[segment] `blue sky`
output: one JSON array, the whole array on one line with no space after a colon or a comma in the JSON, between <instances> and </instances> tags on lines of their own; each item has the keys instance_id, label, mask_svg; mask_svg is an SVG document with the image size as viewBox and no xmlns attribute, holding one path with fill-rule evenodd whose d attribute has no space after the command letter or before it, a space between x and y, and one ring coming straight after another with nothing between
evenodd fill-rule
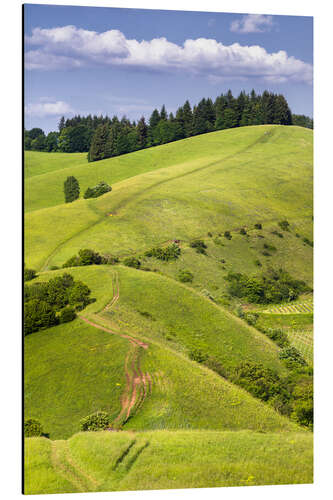
<instances>
[{"instance_id":1,"label":"blue sky","mask_svg":"<svg viewBox=\"0 0 333 500\"><path fill-rule=\"evenodd\" d=\"M25 128L40 127L47 131L56 130L60 116L95 114L124 115L136 120L143 115L148 118L154 108L165 104L168 111L174 111L188 98L193 106L203 97L215 97L230 88L236 96L241 90L261 92L266 89L285 95L293 112L313 116L312 66L313 62L313 21L311 17L254 15L199 12L35 5L26 4L25 9Z\"/></svg>"}]
</instances>

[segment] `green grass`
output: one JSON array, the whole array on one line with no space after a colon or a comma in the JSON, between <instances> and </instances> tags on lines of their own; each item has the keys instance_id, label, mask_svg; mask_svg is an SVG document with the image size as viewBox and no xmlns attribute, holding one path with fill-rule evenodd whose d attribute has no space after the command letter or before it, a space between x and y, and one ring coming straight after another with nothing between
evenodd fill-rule
<instances>
[{"instance_id":1,"label":"green grass","mask_svg":"<svg viewBox=\"0 0 333 500\"><path fill-rule=\"evenodd\" d=\"M150 154L156 159L159 153L169 161L167 169L162 161L155 166L155 170L122 180L113 185L113 191L95 200L80 200L73 203L31 212L26 217L26 259L28 266L39 268L50 265L60 265L83 246L123 256L142 252L152 246L176 238L189 242L192 238L204 235L209 231L216 233L245 226L250 228L258 221L273 227L278 221L287 217L294 233L302 226L303 234L311 235L312 195L311 187L312 171L312 136L310 131L295 127L263 126L218 132L186 140L188 156L183 151L184 141L123 156L118 161L122 161L122 173L125 177L135 173L130 167L133 158ZM278 241L278 250L270 261L278 263L285 262L291 253L291 246L295 247L299 255L296 262L303 258L310 264L301 266L310 270L312 250L297 237L286 235L286 242ZM38 198L52 199L55 183L50 181L51 185L37 188ZM246 245L242 240L238 260L235 256L234 266L246 254L251 253L251 270L259 248L253 252L243 249ZM96 182L89 169L86 173L91 184ZM98 162L83 168L88 169L98 168ZM163 156L162 152L166 152L173 148L169 155ZM213 157L207 157L209 148ZM114 160L105 160L107 165Z\"/></svg>"},{"instance_id":2,"label":"green grass","mask_svg":"<svg viewBox=\"0 0 333 500\"><path fill-rule=\"evenodd\" d=\"M35 418L42 423L44 431L53 439L65 438L80 430L80 419L99 410L107 411L114 417L120 412L120 397L125 385L124 361L128 348L128 342L121 338L108 334L90 326L78 319L73 322L58 326L31 334L25 338L25 371L24 375L25 383L24 395L25 399L25 418Z\"/></svg>"},{"instance_id":3,"label":"green grass","mask_svg":"<svg viewBox=\"0 0 333 500\"><path fill-rule=\"evenodd\" d=\"M33 151L25 151L24 156L24 176L26 180L32 177L50 173L68 168L70 169L79 165L85 166L87 163L87 153L48 153Z\"/></svg>"},{"instance_id":4,"label":"green grass","mask_svg":"<svg viewBox=\"0 0 333 500\"><path fill-rule=\"evenodd\" d=\"M312 437L311 433L297 433L275 434L271 433L198 431L154 431L141 433L124 432L116 433L101 432L97 433L81 433L74 436L69 440L63 464L67 464L67 477L72 480L72 484L58 483L57 492L78 492L75 480L81 477L81 483L86 482L88 492L94 485L94 491L112 491L210 487L313 483ZM29 494L50 492L50 486L47 481L45 471L51 473L52 465L49 454L40 456L41 442L46 442L44 438L30 438L25 441L38 457L43 469L37 466L36 461L28 463L26 474L27 480L25 493ZM63 469L56 463L53 474L55 478ZM56 449L61 447L55 442Z\"/></svg>"},{"instance_id":5,"label":"green grass","mask_svg":"<svg viewBox=\"0 0 333 500\"><path fill-rule=\"evenodd\" d=\"M189 289L165 277L119 266L89 266L66 269L77 280L81 280L93 290L92 295L96 300L81 313L119 333L127 334L148 342L149 349L141 353L141 370L152 377L152 392L141 408L126 424L126 428L139 429L180 429L184 428L278 430L294 430L296 426L269 407L208 369L188 359L188 348L204 345L209 355L214 355L227 369L245 359L254 359L282 372L283 366L279 360L277 347L265 336ZM25 341L25 398L26 418L38 418L52 438L65 438L78 431L80 418L98 410L106 410L114 417L120 412L120 396L124 389L124 361L130 345L126 340L92 327L79 320L28 335ZM119 276L120 298L109 311L96 316L112 298L112 276L117 272ZM36 281L44 281L65 271L59 270L41 274ZM151 314L151 319L139 313Z\"/></svg>"}]
</instances>

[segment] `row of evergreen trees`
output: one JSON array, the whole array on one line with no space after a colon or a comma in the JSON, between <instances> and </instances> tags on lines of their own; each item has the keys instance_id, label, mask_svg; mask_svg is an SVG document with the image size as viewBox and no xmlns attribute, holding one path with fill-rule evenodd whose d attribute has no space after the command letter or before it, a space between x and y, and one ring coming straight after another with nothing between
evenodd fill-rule
<instances>
[{"instance_id":1,"label":"row of evergreen trees","mask_svg":"<svg viewBox=\"0 0 333 500\"><path fill-rule=\"evenodd\" d=\"M236 99L230 90L225 94L221 94L214 102L209 98L204 98L192 108L188 100L174 113L168 114L164 104L159 112L156 108L152 113L147 123L143 116L137 123L124 117L120 120L116 115L111 119L107 116L90 116L82 117L78 115L70 119L61 118L58 132L50 132L46 137L42 130L37 128L25 132L25 148L41 151L88 152L88 161L95 161L131 152L148 147L163 144L207 132L249 125L270 124L277 124L288 125L295 124L312 128L314 124L310 118L297 115L292 115L287 102L283 95L279 95L266 91L259 95L253 90L249 95L242 91Z\"/></svg>"}]
</instances>

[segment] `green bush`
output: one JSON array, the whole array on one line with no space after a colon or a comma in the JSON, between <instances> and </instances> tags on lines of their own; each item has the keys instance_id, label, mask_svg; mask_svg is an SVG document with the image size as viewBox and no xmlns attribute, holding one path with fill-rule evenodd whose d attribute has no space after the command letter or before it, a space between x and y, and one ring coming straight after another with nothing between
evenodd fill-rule
<instances>
[{"instance_id":1,"label":"green bush","mask_svg":"<svg viewBox=\"0 0 333 500\"><path fill-rule=\"evenodd\" d=\"M208 358L203 361L203 364L223 377L226 377L226 372L223 366L219 361L219 360L212 356L209 356Z\"/></svg>"},{"instance_id":2,"label":"green bush","mask_svg":"<svg viewBox=\"0 0 333 500\"><path fill-rule=\"evenodd\" d=\"M259 316L258 313L246 313L244 317L245 321L250 325L253 326L255 325L257 321Z\"/></svg>"},{"instance_id":3,"label":"green bush","mask_svg":"<svg viewBox=\"0 0 333 500\"><path fill-rule=\"evenodd\" d=\"M117 264L119 262L119 258L115 256L108 254L104 254L103 256L102 254L102 258L101 262L102 264L113 265Z\"/></svg>"},{"instance_id":4,"label":"green bush","mask_svg":"<svg viewBox=\"0 0 333 500\"><path fill-rule=\"evenodd\" d=\"M241 236L242 235L246 235L247 233L245 229L246 228L241 228L240 231Z\"/></svg>"},{"instance_id":5,"label":"green bush","mask_svg":"<svg viewBox=\"0 0 333 500\"><path fill-rule=\"evenodd\" d=\"M300 280L293 279L288 273L281 269L277 270L269 269L266 273L260 276L256 276L250 277L244 274L229 272L225 279L229 282L227 290L232 297L245 298L248 302L265 304L272 303L277 303L296 299L301 294L310 290L306 283Z\"/></svg>"},{"instance_id":6,"label":"green bush","mask_svg":"<svg viewBox=\"0 0 333 500\"><path fill-rule=\"evenodd\" d=\"M278 375L271 369L265 367L261 364L249 361L245 361L236 367L232 375L232 381L249 392L256 397L257 397L264 401L267 401L275 396L280 394L284 389L283 385Z\"/></svg>"},{"instance_id":7,"label":"green bush","mask_svg":"<svg viewBox=\"0 0 333 500\"><path fill-rule=\"evenodd\" d=\"M92 188L88 187L85 192L84 197L85 199L90 198L96 198L108 192L112 191L112 187L107 184L106 182L102 181Z\"/></svg>"},{"instance_id":8,"label":"green bush","mask_svg":"<svg viewBox=\"0 0 333 500\"><path fill-rule=\"evenodd\" d=\"M41 424L38 420L34 419L31 418L24 421L24 436L27 437L37 437L42 435L43 433L43 429Z\"/></svg>"},{"instance_id":9,"label":"green bush","mask_svg":"<svg viewBox=\"0 0 333 500\"><path fill-rule=\"evenodd\" d=\"M313 241L310 240L306 237L305 237L302 239L304 243L312 247L313 247Z\"/></svg>"},{"instance_id":10,"label":"green bush","mask_svg":"<svg viewBox=\"0 0 333 500\"><path fill-rule=\"evenodd\" d=\"M177 244L173 243L173 244L166 247L156 247L149 250L145 252L145 256L148 257L153 257L163 261L167 261L179 259L178 258L181 253L181 249Z\"/></svg>"},{"instance_id":11,"label":"green bush","mask_svg":"<svg viewBox=\"0 0 333 500\"><path fill-rule=\"evenodd\" d=\"M29 281L35 278L36 276L37 275L35 270L31 269L24 268L24 282Z\"/></svg>"},{"instance_id":12,"label":"green bush","mask_svg":"<svg viewBox=\"0 0 333 500\"><path fill-rule=\"evenodd\" d=\"M129 257L124 259L123 264L128 267L132 267L138 269L140 268L141 264L141 263L137 258L133 257Z\"/></svg>"},{"instance_id":13,"label":"green bush","mask_svg":"<svg viewBox=\"0 0 333 500\"><path fill-rule=\"evenodd\" d=\"M255 229L261 230L262 228L262 224L260 223L255 223L254 226Z\"/></svg>"},{"instance_id":14,"label":"green bush","mask_svg":"<svg viewBox=\"0 0 333 500\"><path fill-rule=\"evenodd\" d=\"M95 431L104 430L110 426L111 422L110 416L105 412L100 411L88 416L87 416L80 421L80 427L82 431Z\"/></svg>"},{"instance_id":15,"label":"green bush","mask_svg":"<svg viewBox=\"0 0 333 500\"><path fill-rule=\"evenodd\" d=\"M202 349L198 347L194 347L190 350L189 355L190 359L199 363L202 363L206 361L208 356L204 353Z\"/></svg>"},{"instance_id":16,"label":"green bush","mask_svg":"<svg viewBox=\"0 0 333 500\"><path fill-rule=\"evenodd\" d=\"M269 243L264 243L263 247L265 247L263 248L269 251L274 252L277 250L275 246Z\"/></svg>"},{"instance_id":17,"label":"green bush","mask_svg":"<svg viewBox=\"0 0 333 500\"><path fill-rule=\"evenodd\" d=\"M289 231L290 224L289 223L287 220L285 220L278 222L278 224L281 228L281 229L285 231Z\"/></svg>"},{"instance_id":18,"label":"green bush","mask_svg":"<svg viewBox=\"0 0 333 500\"><path fill-rule=\"evenodd\" d=\"M254 261L255 265L259 267L262 267L262 264L259 259L258 259Z\"/></svg>"},{"instance_id":19,"label":"green bush","mask_svg":"<svg viewBox=\"0 0 333 500\"><path fill-rule=\"evenodd\" d=\"M60 311L59 317L59 321L62 325L62 323L66 323L74 320L76 317L77 316L74 309L71 307L66 307Z\"/></svg>"},{"instance_id":20,"label":"green bush","mask_svg":"<svg viewBox=\"0 0 333 500\"><path fill-rule=\"evenodd\" d=\"M207 246L204 242L204 241L200 239L197 239L190 242L190 247L195 249L196 252L202 254L206 254L206 250Z\"/></svg>"},{"instance_id":21,"label":"green bush","mask_svg":"<svg viewBox=\"0 0 333 500\"><path fill-rule=\"evenodd\" d=\"M292 346L289 346L282 349L279 354L279 358L285 362L288 368L292 369L296 366L298 365L302 366L306 365L306 362L300 353L296 348Z\"/></svg>"},{"instance_id":22,"label":"green bush","mask_svg":"<svg viewBox=\"0 0 333 500\"><path fill-rule=\"evenodd\" d=\"M282 348L286 347L290 345L287 334L281 329L277 328L278 329L269 328L266 330L264 330L264 333L280 347Z\"/></svg>"},{"instance_id":23,"label":"green bush","mask_svg":"<svg viewBox=\"0 0 333 500\"><path fill-rule=\"evenodd\" d=\"M193 280L193 275L190 271L186 270L180 270L177 276L179 281L186 283L187 282L192 282Z\"/></svg>"},{"instance_id":24,"label":"green bush","mask_svg":"<svg viewBox=\"0 0 333 500\"><path fill-rule=\"evenodd\" d=\"M232 236L230 232L230 231L225 231L224 233L224 237L229 240L233 239L232 238Z\"/></svg>"},{"instance_id":25,"label":"green bush","mask_svg":"<svg viewBox=\"0 0 333 500\"><path fill-rule=\"evenodd\" d=\"M33 299L26 302L24 306L24 335L30 334L42 328L48 328L57 324L58 322L55 311L47 302L37 299Z\"/></svg>"}]
</instances>

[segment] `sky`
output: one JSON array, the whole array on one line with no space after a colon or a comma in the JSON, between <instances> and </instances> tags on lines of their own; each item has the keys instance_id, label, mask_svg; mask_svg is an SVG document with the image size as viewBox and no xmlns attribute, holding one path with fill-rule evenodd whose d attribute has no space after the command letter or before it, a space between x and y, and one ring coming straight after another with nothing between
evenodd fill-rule
<instances>
[{"instance_id":1,"label":"sky","mask_svg":"<svg viewBox=\"0 0 333 500\"><path fill-rule=\"evenodd\" d=\"M231 14L224 13L62 6L26 4L24 8L25 128L41 127L46 133L56 129L61 116L96 114L125 116L136 121L143 115L148 119L153 109L165 105L168 112L173 112L188 99L192 106L204 97L214 98L230 89L236 97L242 89L249 93L254 88L258 94L266 90L285 95L293 113L313 116L313 17Z\"/></svg>"}]
</instances>

